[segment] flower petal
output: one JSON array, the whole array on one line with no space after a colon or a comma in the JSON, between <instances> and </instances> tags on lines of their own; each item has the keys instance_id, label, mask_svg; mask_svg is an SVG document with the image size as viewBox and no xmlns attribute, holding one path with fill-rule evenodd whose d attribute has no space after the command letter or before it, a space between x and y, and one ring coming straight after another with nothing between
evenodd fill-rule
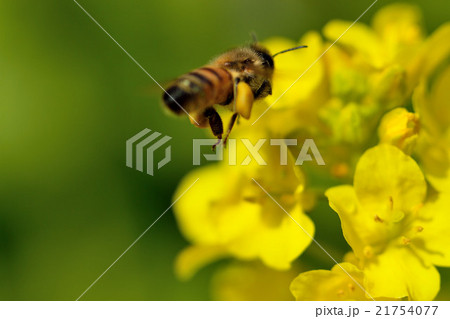
<instances>
[{"instance_id":1,"label":"flower petal","mask_svg":"<svg viewBox=\"0 0 450 319\"><path fill-rule=\"evenodd\" d=\"M220 270L213 276L213 295L215 300L232 301L277 301L294 300L288 289L290 283L298 272L298 268L294 268L288 271L278 271L268 268L260 263L256 262L248 263L241 263L235 262Z\"/></svg>"},{"instance_id":2,"label":"flower petal","mask_svg":"<svg viewBox=\"0 0 450 319\"><path fill-rule=\"evenodd\" d=\"M417 255L408 246L400 246L396 247L390 246L383 254L379 255L370 262L367 263L364 268L365 280L365 286L370 294L375 298L382 296L394 298L401 298L408 297L412 300L426 301L427 300L433 300L440 288L440 278L439 273L433 265L425 265Z\"/></svg>"},{"instance_id":3,"label":"flower petal","mask_svg":"<svg viewBox=\"0 0 450 319\"><path fill-rule=\"evenodd\" d=\"M220 245L228 242L241 236L242 232L245 232L259 222L260 213L260 209L257 204L240 200L241 194L237 193L240 180L239 172L234 169L230 169L217 165L213 165L195 170L185 177L179 187L174 197L178 198L198 177L199 179L193 187L183 196L178 201L174 206L174 212L180 228L183 233L192 243L209 246L212 245ZM226 206L221 204L226 202Z\"/></svg>"},{"instance_id":4,"label":"flower petal","mask_svg":"<svg viewBox=\"0 0 450 319\"><path fill-rule=\"evenodd\" d=\"M398 3L386 6L385 6L376 13L373 20L373 27L375 31L383 40L388 47L403 45L412 45L420 43L423 39L422 15L419 8L416 6L404 3Z\"/></svg>"},{"instance_id":5,"label":"flower petal","mask_svg":"<svg viewBox=\"0 0 450 319\"><path fill-rule=\"evenodd\" d=\"M363 278L363 273L355 265L348 263L342 263L334 266L331 271L325 270L315 270L302 273L292 281L290 288L291 291L297 301L336 301L367 300L365 293L354 281L355 280L361 285ZM342 268L347 272L345 273Z\"/></svg>"},{"instance_id":6,"label":"flower petal","mask_svg":"<svg viewBox=\"0 0 450 319\"><path fill-rule=\"evenodd\" d=\"M416 211L423 202L426 194L426 185L424 177L417 163L411 158L395 147L390 145L379 145L366 151L360 159L357 165L354 178L354 186L357 197L362 207L368 211L376 214L383 219L394 221L398 220L402 218L401 213L407 214Z\"/></svg>"},{"instance_id":7,"label":"flower petal","mask_svg":"<svg viewBox=\"0 0 450 319\"><path fill-rule=\"evenodd\" d=\"M420 214L421 218L415 224L414 229L419 229L420 233L412 242L413 246L418 248L418 253L426 260L438 266L450 267L450 233L449 229L450 221L450 193L441 193L436 201L427 204L421 209Z\"/></svg>"},{"instance_id":8,"label":"flower petal","mask_svg":"<svg viewBox=\"0 0 450 319\"><path fill-rule=\"evenodd\" d=\"M433 74L439 67L444 61L448 60L450 53L450 41L448 41L450 34L450 22L447 22L438 28L427 40L425 44L421 53L421 59L418 60L418 62L421 66L420 70L423 76L427 77Z\"/></svg>"},{"instance_id":9,"label":"flower petal","mask_svg":"<svg viewBox=\"0 0 450 319\"><path fill-rule=\"evenodd\" d=\"M305 34L300 41L301 45L307 45L308 48L298 50L276 56L275 61L276 65L273 82L273 94L266 98L267 103L272 104L283 94L283 98L278 101L274 105L275 108L280 108L288 106L294 106L298 107L300 101L311 99L313 93L325 79L324 66L322 61L317 61L312 69L306 71L324 51L321 36L316 32L312 31ZM274 53L299 45L293 42L280 39L274 39L263 42L273 54ZM301 83L296 83L292 88L285 92L305 71L305 75L301 77Z\"/></svg>"},{"instance_id":10,"label":"flower petal","mask_svg":"<svg viewBox=\"0 0 450 319\"><path fill-rule=\"evenodd\" d=\"M361 235L367 232L365 228L366 222L360 222L361 214L358 214L358 211L356 195L352 186L348 185L344 185L331 188L325 192L325 196L328 198L330 207L336 212L337 212L341 221L341 225L345 239L352 248L356 255L362 257L363 249L368 243L363 239Z\"/></svg>"},{"instance_id":11,"label":"flower petal","mask_svg":"<svg viewBox=\"0 0 450 319\"><path fill-rule=\"evenodd\" d=\"M179 253L176 259L175 264L175 272L178 278L182 280L188 280L194 276L198 270L202 268L202 267L228 255L226 250L224 247L216 246L189 246Z\"/></svg>"},{"instance_id":12,"label":"flower petal","mask_svg":"<svg viewBox=\"0 0 450 319\"><path fill-rule=\"evenodd\" d=\"M361 23L356 23L350 28L353 22L337 20L333 20L324 27L323 32L326 37L332 41L334 41L344 34L339 40L339 44L354 50L355 58L357 60L362 60L366 63L374 66L378 68L382 67L385 63L385 58L382 49L382 44L373 30L366 25Z\"/></svg>"},{"instance_id":13,"label":"flower petal","mask_svg":"<svg viewBox=\"0 0 450 319\"><path fill-rule=\"evenodd\" d=\"M310 244L314 235L314 225L310 218L302 212L298 204L289 214L295 221L285 214L282 209L275 205L273 205L274 213L283 214L283 216L280 224L274 227L265 223L260 223L259 226L252 231L247 233L241 238L230 245L230 252L243 258L249 258L252 256L257 256L268 266L280 270L285 270L290 268L291 262L297 258Z\"/></svg>"}]
</instances>

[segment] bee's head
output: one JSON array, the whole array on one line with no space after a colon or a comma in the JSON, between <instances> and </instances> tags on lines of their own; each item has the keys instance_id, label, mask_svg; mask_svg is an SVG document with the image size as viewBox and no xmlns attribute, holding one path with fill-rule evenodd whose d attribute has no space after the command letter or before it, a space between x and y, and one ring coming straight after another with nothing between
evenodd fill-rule
<instances>
[{"instance_id":1,"label":"bee's head","mask_svg":"<svg viewBox=\"0 0 450 319\"><path fill-rule=\"evenodd\" d=\"M259 62L264 68L273 70L274 68L274 61L268 50L264 47L258 44L252 44L250 48L257 54Z\"/></svg>"},{"instance_id":2,"label":"bee's head","mask_svg":"<svg viewBox=\"0 0 450 319\"><path fill-rule=\"evenodd\" d=\"M242 47L231 50L223 54L216 59L215 62L227 69L252 76L262 76L267 78L271 78L274 70L274 63L272 58L267 49L259 45L253 45L246 47Z\"/></svg>"},{"instance_id":3,"label":"bee's head","mask_svg":"<svg viewBox=\"0 0 450 319\"><path fill-rule=\"evenodd\" d=\"M242 72L256 76L262 76L268 78L272 77L274 69L274 57L279 54L306 47L305 46L301 46L284 50L273 55L272 56L265 47L257 43L254 43L249 46L237 48L229 51L223 54L213 61L227 69L238 72Z\"/></svg>"}]
</instances>

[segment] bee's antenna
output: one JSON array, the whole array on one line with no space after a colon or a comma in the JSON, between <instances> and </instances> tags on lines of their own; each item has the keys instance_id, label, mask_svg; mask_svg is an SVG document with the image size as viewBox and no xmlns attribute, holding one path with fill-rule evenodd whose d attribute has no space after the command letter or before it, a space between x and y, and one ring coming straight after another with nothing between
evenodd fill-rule
<instances>
[{"instance_id":1,"label":"bee's antenna","mask_svg":"<svg viewBox=\"0 0 450 319\"><path fill-rule=\"evenodd\" d=\"M303 46L299 46L284 50L277 53L271 56L273 57L273 58L278 55L284 53L295 50L303 48L307 48L307 46L305 45L301 45Z\"/></svg>"},{"instance_id":2,"label":"bee's antenna","mask_svg":"<svg viewBox=\"0 0 450 319\"><path fill-rule=\"evenodd\" d=\"M250 35L252 39L252 43L254 44L258 42L257 36L255 31L251 31L250 34Z\"/></svg>"}]
</instances>

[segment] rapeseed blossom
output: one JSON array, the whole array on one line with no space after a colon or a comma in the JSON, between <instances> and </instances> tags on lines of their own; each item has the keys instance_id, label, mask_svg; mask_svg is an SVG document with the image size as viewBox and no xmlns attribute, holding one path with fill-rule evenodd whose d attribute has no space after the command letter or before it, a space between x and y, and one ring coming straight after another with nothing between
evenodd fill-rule
<instances>
[{"instance_id":1,"label":"rapeseed blossom","mask_svg":"<svg viewBox=\"0 0 450 319\"><path fill-rule=\"evenodd\" d=\"M269 268L258 262L234 262L218 270L214 275L212 282L212 287L214 295L214 299L229 301L237 300L242 301L250 300L251 301L257 301L261 300L266 301L277 300L281 301L286 300L295 300L289 290L290 283L295 277L300 270L298 266L294 264L289 270L280 271Z\"/></svg>"},{"instance_id":2,"label":"rapeseed blossom","mask_svg":"<svg viewBox=\"0 0 450 319\"><path fill-rule=\"evenodd\" d=\"M237 141L236 154L226 155L222 162L197 168L183 179L175 195L176 198L199 177L197 184L174 205L175 214L180 230L190 244L177 257L174 270L181 279L189 279L203 267L220 259L228 259L214 275L212 293L215 299L224 300L396 300L433 300L441 288L438 267L450 267L450 214L450 62L450 24L445 24L427 37L420 8L407 4L392 4L377 11L369 25L347 21L330 21L321 32L312 30L305 33L298 42L278 37L262 42L273 53L286 48L306 44L308 48L277 56L273 84L273 95L255 105L249 121L242 120L231 136ZM280 165L280 148L275 148L267 142L260 145L259 153L264 160L264 165L248 154L241 144L244 139L256 146L261 139L299 140L299 145L289 145L287 153L287 165ZM304 139L313 139L325 162L324 167L309 161L301 166L294 163ZM311 241L314 236L340 263L329 269L329 262L318 256L316 244ZM326 222L328 229L338 229L343 238L330 238L321 232ZM352 249L340 260L347 249L334 243L345 240ZM339 215L340 224L333 219L333 210Z\"/></svg>"},{"instance_id":3,"label":"rapeseed blossom","mask_svg":"<svg viewBox=\"0 0 450 319\"><path fill-rule=\"evenodd\" d=\"M447 24L437 30L427 43L427 47L431 51L430 56L424 63L423 71L424 75L414 92L413 99L413 103L414 109L421 118L421 122L422 132L419 136L417 151L416 152L421 160L425 174L428 180L435 188L441 192L450 192L450 92L448 88L450 87L450 46L448 39L450 36L450 24Z\"/></svg>"},{"instance_id":4,"label":"rapeseed blossom","mask_svg":"<svg viewBox=\"0 0 450 319\"><path fill-rule=\"evenodd\" d=\"M278 150L266 142L260 151L267 165L259 165L254 159L247 165L241 164L249 157L242 145L237 145L236 163L242 165L230 165L227 160L220 164L207 166L193 171L184 180L179 189L182 191L198 177L198 185L176 203L175 212L181 230L193 245L181 253L177 262L177 271L180 276L188 278L203 264L220 257L229 256L244 260L260 259L266 265L279 270L289 269L292 261L296 259L311 242L311 238L299 229L289 216L282 211L273 200L266 195L265 190L271 194L289 213L294 218L304 226L310 236L314 235L314 224L304 212L301 204L304 185L303 173L295 166L293 157L287 158L287 165L280 165ZM244 134L251 144L256 145L262 132L249 129L250 135Z\"/></svg>"},{"instance_id":5,"label":"rapeseed blossom","mask_svg":"<svg viewBox=\"0 0 450 319\"><path fill-rule=\"evenodd\" d=\"M290 288L297 301L322 301L326 300L353 301L367 301L371 299L366 296L365 292L361 287L364 281L364 273L351 263L344 262L334 266L330 271L326 270L315 270L304 272L297 276L291 283Z\"/></svg>"},{"instance_id":6,"label":"rapeseed blossom","mask_svg":"<svg viewBox=\"0 0 450 319\"><path fill-rule=\"evenodd\" d=\"M382 144L366 151L359 161L356 169L353 186L346 185L330 188L326 193L332 208L339 214L344 235L356 256L365 276L364 285L368 293L374 297L409 298L416 300L432 300L439 290L439 274L433 265L450 266L450 248L447 244L450 240L450 236L447 229L450 218L444 208L446 201L445 197L432 204L424 204L427 189L425 179L417 163L410 157L394 146Z\"/></svg>"}]
</instances>

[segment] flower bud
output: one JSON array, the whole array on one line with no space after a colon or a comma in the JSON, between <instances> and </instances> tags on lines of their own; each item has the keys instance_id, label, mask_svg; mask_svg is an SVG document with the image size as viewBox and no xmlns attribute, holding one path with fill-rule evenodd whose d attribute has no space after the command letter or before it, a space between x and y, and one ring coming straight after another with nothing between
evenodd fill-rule
<instances>
[{"instance_id":1,"label":"flower bud","mask_svg":"<svg viewBox=\"0 0 450 319\"><path fill-rule=\"evenodd\" d=\"M379 140L380 138L380 144L389 144L397 147L407 154L411 154L417 140L419 129L419 118L417 114L409 112L403 108L397 108L384 115L378 130Z\"/></svg>"}]
</instances>

